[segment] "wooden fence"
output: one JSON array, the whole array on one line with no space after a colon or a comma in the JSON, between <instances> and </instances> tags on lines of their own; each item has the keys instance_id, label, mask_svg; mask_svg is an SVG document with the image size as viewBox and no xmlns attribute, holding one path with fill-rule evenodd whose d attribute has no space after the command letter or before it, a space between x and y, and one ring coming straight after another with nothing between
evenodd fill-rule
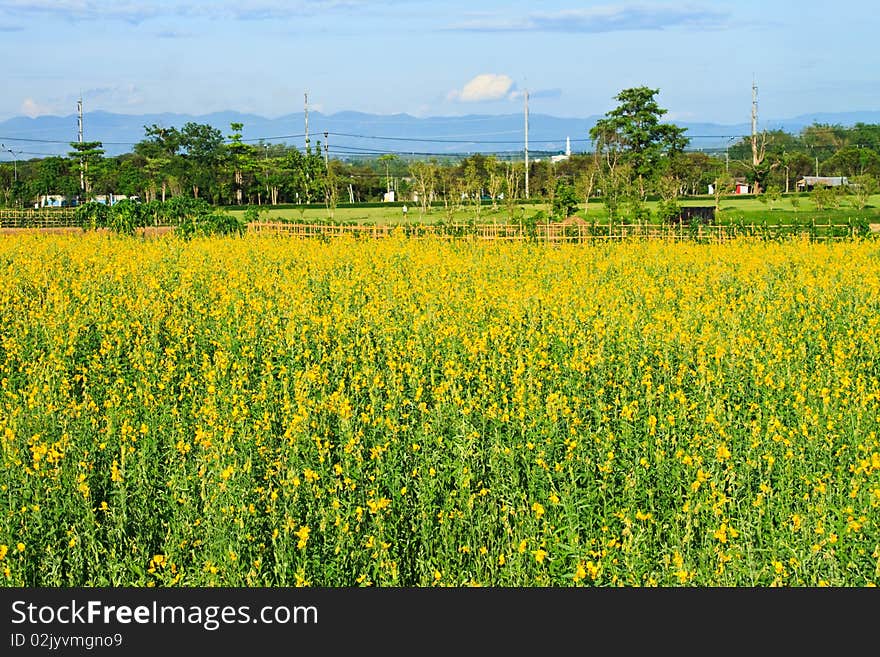
<instances>
[{"instance_id":1,"label":"wooden fence","mask_svg":"<svg viewBox=\"0 0 880 657\"><path fill-rule=\"evenodd\" d=\"M61 228L77 226L74 208L45 208L43 209L0 209L0 228Z\"/></svg>"},{"instance_id":2,"label":"wooden fence","mask_svg":"<svg viewBox=\"0 0 880 657\"><path fill-rule=\"evenodd\" d=\"M769 239L799 238L817 241L846 240L865 235L880 236L880 224L871 224L868 230L861 222L782 224L729 224L725 225L672 223L664 224L603 223L582 221L561 223L545 222L530 225L507 223L481 224L458 223L379 225L341 225L282 222L251 222L247 226L249 232L275 234L301 238L330 238L347 236L364 239L377 239L400 235L410 238L458 239L490 241L520 241L554 243L584 243L638 239L676 241L721 242L742 237ZM78 227L73 207L47 209L0 209L0 229L56 229Z\"/></svg>"},{"instance_id":3,"label":"wooden fence","mask_svg":"<svg viewBox=\"0 0 880 657\"><path fill-rule=\"evenodd\" d=\"M525 241L551 243L584 243L638 239L674 241L721 242L744 237L763 239L806 239L818 241L847 240L865 234L858 224L821 224L799 225L774 224L762 225L722 225L698 224L690 226L678 223L665 225L616 223L608 224L575 223L565 224L544 223L530 226L519 224L482 224L376 225L336 225L272 222L248 223L248 232L274 234L305 238L329 238L347 236L357 238L384 238L394 235L416 238L465 239L489 241Z\"/></svg>"}]
</instances>

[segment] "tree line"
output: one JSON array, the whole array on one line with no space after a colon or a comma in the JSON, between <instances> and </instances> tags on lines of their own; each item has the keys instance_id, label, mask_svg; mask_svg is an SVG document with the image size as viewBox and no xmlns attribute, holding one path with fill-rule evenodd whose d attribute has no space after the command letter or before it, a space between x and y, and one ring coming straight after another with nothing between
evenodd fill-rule
<instances>
[{"instance_id":1,"label":"tree line","mask_svg":"<svg viewBox=\"0 0 880 657\"><path fill-rule=\"evenodd\" d=\"M227 134L212 126L190 122L181 127L145 126L144 138L128 154L106 157L102 142L73 142L67 157L53 156L0 165L0 201L6 206L30 207L44 195L55 194L85 202L100 195L123 195L147 202L179 197L203 200L215 206L299 204L325 204L331 212L339 202L379 202L390 190L425 213L437 203L450 210L472 202L477 215L487 198L494 204L520 202L526 198L526 170L519 154L473 155L455 158L417 158L399 154L343 159L330 156L321 140L303 147L242 140L242 123L231 123ZM746 182L754 193L774 195L794 191L796 181L807 175L846 176L863 194L876 192L880 175L880 125L858 123L850 127L816 123L795 134L777 130L731 139L726 149L709 152L694 151L684 129L661 119L666 112L656 101L657 90L642 86L623 90L614 99L619 103L590 129L592 149L555 162L548 157L533 158L528 169L528 198L551 203L555 214L568 214L579 205L601 197L612 216L624 209L637 217L649 196L661 200L661 213L675 214L679 197L706 194L711 187L716 195L732 192L735 180Z\"/></svg>"}]
</instances>

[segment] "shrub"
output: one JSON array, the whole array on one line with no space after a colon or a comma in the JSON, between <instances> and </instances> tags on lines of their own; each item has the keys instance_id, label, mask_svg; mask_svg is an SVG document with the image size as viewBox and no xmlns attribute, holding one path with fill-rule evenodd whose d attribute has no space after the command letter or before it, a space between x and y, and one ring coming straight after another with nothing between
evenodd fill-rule
<instances>
[{"instance_id":1,"label":"shrub","mask_svg":"<svg viewBox=\"0 0 880 657\"><path fill-rule=\"evenodd\" d=\"M243 235L246 230L246 225L245 221L234 216L228 212L221 210L208 213L187 215L175 226L175 233L186 240L196 236L223 235Z\"/></svg>"},{"instance_id":2,"label":"shrub","mask_svg":"<svg viewBox=\"0 0 880 657\"><path fill-rule=\"evenodd\" d=\"M77 207L75 211L75 221L85 230L95 230L98 228L106 227L108 222L110 209L107 205L94 201L90 201Z\"/></svg>"},{"instance_id":3,"label":"shrub","mask_svg":"<svg viewBox=\"0 0 880 657\"><path fill-rule=\"evenodd\" d=\"M673 222L678 220L681 215L681 207L673 198L668 200L662 200L658 202L656 214L662 223Z\"/></svg>"},{"instance_id":4,"label":"shrub","mask_svg":"<svg viewBox=\"0 0 880 657\"><path fill-rule=\"evenodd\" d=\"M129 235L134 234L135 228L145 226L146 213L145 209L140 203L130 200L123 200L118 202L109 208L107 223L107 227L111 230L117 233Z\"/></svg>"},{"instance_id":5,"label":"shrub","mask_svg":"<svg viewBox=\"0 0 880 657\"><path fill-rule=\"evenodd\" d=\"M578 207L577 194L574 187L564 180L557 181L554 197L552 204L552 217L563 220L571 216L577 211Z\"/></svg>"}]
</instances>

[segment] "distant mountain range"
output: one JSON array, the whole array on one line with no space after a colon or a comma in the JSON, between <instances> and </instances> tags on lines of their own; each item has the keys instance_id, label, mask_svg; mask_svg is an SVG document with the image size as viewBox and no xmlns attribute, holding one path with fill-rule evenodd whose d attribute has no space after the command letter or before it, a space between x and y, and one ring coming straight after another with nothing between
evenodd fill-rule
<instances>
[{"instance_id":1,"label":"distant mountain range","mask_svg":"<svg viewBox=\"0 0 880 657\"><path fill-rule=\"evenodd\" d=\"M329 115L318 112L308 112L308 128L311 145L327 143L330 156L346 159L391 153L426 157L478 153L522 152L524 143L524 116L519 114L419 118L406 114L378 115L347 111ZM302 147L305 141L305 117L303 112L273 118L228 111L196 116L171 113L132 115L94 111L84 113L84 141L102 141L107 156L131 152L134 144L145 138L145 126L182 127L187 121L212 125L228 136L232 122L243 123L242 137L251 143L285 143ZM34 118L16 117L0 123L0 157L8 161L12 155L23 160L50 155L66 155L70 150L69 143L77 140L77 115L63 117L46 115ZM529 151L535 155L564 153L568 138L572 152L590 151L589 130L600 117L564 118L541 114L529 114ZM690 150L723 151L733 138L750 134L751 123L723 124L674 121L676 125L687 129L686 136L691 137ZM793 118L759 122L760 129L780 129L793 134L814 123L853 125L860 122L870 124L880 123L880 111L804 114Z\"/></svg>"}]
</instances>

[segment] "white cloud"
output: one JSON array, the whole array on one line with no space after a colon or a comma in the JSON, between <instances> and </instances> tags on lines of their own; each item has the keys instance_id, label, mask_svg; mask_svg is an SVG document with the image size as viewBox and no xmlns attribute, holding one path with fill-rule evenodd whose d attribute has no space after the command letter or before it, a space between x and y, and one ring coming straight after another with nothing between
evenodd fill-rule
<instances>
[{"instance_id":1,"label":"white cloud","mask_svg":"<svg viewBox=\"0 0 880 657\"><path fill-rule=\"evenodd\" d=\"M611 4L579 9L573 9L550 12L534 12L526 15L510 17L508 13L495 15L487 13L474 14L471 18L452 25L450 29L455 30L485 32L514 32L523 31L544 32L599 33L639 30L661 30L679 27L719 28L728 24L730 12L690 5L643 4Z\"/></svg>"},{"instance_id":2,"label":"white cloud","mask_svg":"<svg viewBox=\"0 0 880 657\"><path fill-rule=\"evenodd\" d=\"M460 102L474 102L493 101L511 98L515 91L515 84L508 75L487 73L478 75L464 85L463 89L451 91L447 96L448 100Z\"/></svg>"},{"instance_id":3,"label":"white cloud","mask_svg":"<svg viewBox=\"0 0 880 657\"><path fill-rule=\"evenodd\" d=\"M115 105L136 106L141 105L144 101L143 94L140 89L133 84L123 84L89 89L82 92L83 98L91 105Z\"/></svg>"},{"instance_id":4,"label":"white cloud","mask_svg":"<svg viewBox=\"0 0 880 657\"><path fill-rule=\"evenodd\" d=\"M106 19L117 20L138 24L151 19L171 17L250 20L266 20L295 18L323 11L371 11L378 5L388 4L391 0L379 3L359 0L218 0L190 2L179 0L4 0L0 5L0 18L4 12L11 16L24 17L35 15L47 15L76 21Z\"/></svg>"},{"instance_id":5,"label":"white cloud","mask_svg":"<svg viewBox=\"0 0 880 657\"><path fill-rule=\"evenodd\" d=\"M20 109L20 113L31 118L43 115L55 114L56 113L55 109L49 106L38 103L31 98L26 98L21 104Z\"/></svg>"}]
</instances>

